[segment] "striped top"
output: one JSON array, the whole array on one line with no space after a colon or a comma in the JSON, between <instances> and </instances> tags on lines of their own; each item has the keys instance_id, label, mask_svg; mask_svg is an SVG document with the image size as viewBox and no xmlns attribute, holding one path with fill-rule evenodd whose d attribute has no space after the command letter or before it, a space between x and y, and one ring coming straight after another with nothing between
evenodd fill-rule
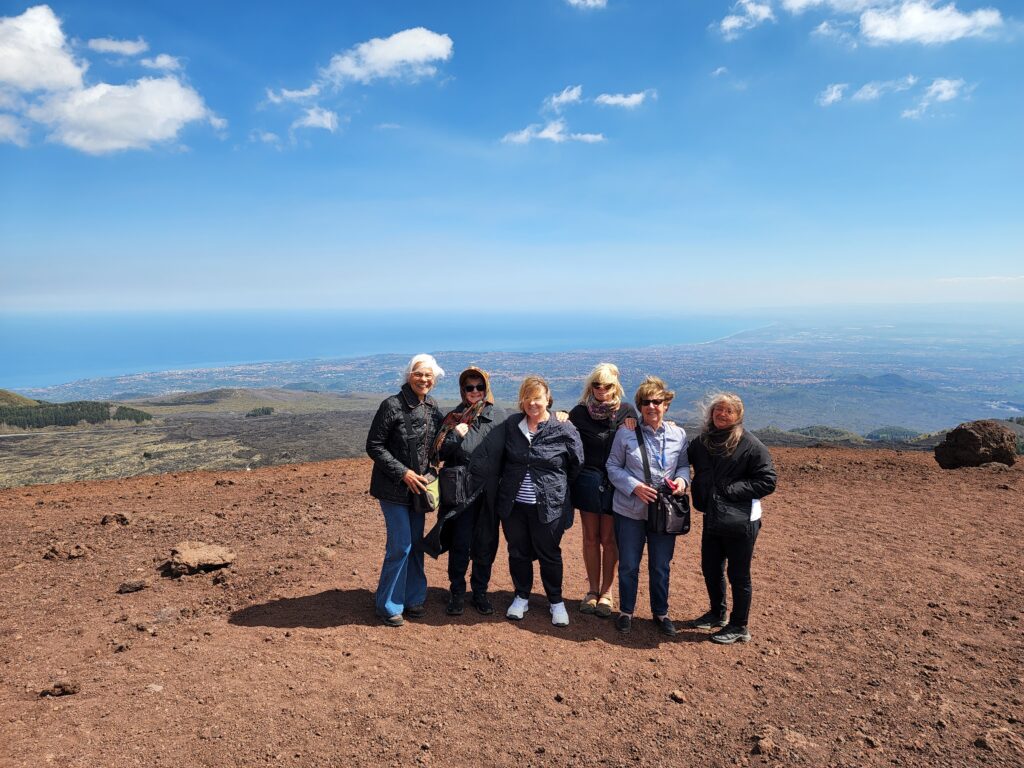
<instances>
[{"instance_id":1,"label":"striped top","mask_svg":"<svg viewBox=\"0 0 1024 768\"><path fill-rule=\"evenodd\" d=\"M515 502L524 504L535 505L538 503L536 488L528 469L515 496ZM532 444L534 434L529 431L527 424L527 419L523 418L519 424L519 428L526 437L528 442Z\"/></svg>"}]
</instances>

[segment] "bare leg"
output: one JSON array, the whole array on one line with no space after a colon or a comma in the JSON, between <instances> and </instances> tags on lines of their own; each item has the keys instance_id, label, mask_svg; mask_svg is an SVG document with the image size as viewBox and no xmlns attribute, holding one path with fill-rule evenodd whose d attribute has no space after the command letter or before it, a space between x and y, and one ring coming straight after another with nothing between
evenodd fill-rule
<instances>
[{"instance_id":1,"label":"bare leg","mask_svg":"<svg viewBox=\"0 0 1024 768\"><path fill-rule=\"evenodd\" d=\"M602 518L607 516L595 513L580 511L583 531L583 556L589 584L588 590L595 595L601 595L599 591L602 567L601 544Z\"/></svg>"},{"instance_id":2,"label":"bare leg","mask_svg":"<svg viewBox=\"0 0 1024 768\"><path fill-rule=\"evenodd\" d=\"M599 594L605 595L610 593L614 582L618 560L618 552L614 529L614 515L599 515L600 521L600 542L603 549L601 560L601 586Z\"/></svg>"}]
</instances>

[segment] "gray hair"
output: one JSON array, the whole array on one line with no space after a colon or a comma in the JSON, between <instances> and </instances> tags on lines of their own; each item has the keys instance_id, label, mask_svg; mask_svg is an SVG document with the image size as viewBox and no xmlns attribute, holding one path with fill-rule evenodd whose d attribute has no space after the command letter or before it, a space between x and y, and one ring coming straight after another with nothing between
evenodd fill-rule
<instances>
[{"instance_id":1,"label":"gray hair","mask_svg":"<svg viewBox=\"0 0 1024 768\"><path fill-rule=\"evenodd\" d=\"M412 356L405 371L404 377L401 383L407 383L413 371L418 367L431 368L436 382L445 376L445 371L440 366L432 355L423 353Z\"/></svg>"}]
</instances>

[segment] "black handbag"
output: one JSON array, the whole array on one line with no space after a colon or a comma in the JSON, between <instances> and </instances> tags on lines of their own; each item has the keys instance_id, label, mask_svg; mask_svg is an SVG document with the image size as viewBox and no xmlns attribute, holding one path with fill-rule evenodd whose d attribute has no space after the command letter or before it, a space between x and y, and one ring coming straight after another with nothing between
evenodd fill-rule
<instances>
[{"instance_id":1,"label":"black handbag","mask_svg":"<svg viewBox=\"0 0 1024 768\"><path fill-rule=\"evenodd\" d=\"M672 535L684 535L690 532L691 522L689 499L686 495L679 496L672 494L671 490L664 483L657 491L658 495L656 500L648 504L647 532ZM639 423L635 429L644 467L646 485L652 485L652 479L645 440Z\"/></svg>"},{"instance_id":2,"label":"black handbag","mask_svg":"<svg viewBox=\"0 0 1024 768\"><path fill-rule=\"evenodd\" d=\"M441 469L439 476L440 502L443 507L452 507L465 504L469 497L468 484L469 474L467 465L450 466L446 466Z\"/></svg>"}]
</instances>

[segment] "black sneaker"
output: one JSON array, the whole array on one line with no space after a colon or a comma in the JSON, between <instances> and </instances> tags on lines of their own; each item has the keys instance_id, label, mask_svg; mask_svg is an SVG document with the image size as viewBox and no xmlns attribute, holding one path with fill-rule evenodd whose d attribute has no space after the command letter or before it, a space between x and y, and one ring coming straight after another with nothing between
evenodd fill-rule
<instances>
[{"instance_id":1,"label":"black sneaker","mask_svg":"<svg viewBox=\"0 0 1024 768\"><path fill-rule=\"evenodd\" d=\"M625 634L629 633L631 630L632 618L629 614L619 614L615 621L615 627L618 632Z\"/></svg>"},{"instance_id":2,"label":"black sneaker","mask_svg":"<svg viewBox=\"0 0 1024 768\"><path fill-rule=\"evenodd\" d=\"M738 642L746 643L750 641L751 635L746 627L728 625L710 637L710 641L720 644L732 644Z\"/></svg>"},{"instance_id":3,"label":"black sneaker","mask_svg":"<svg viewBox=\"0 0 1024 768\"><path fill-rule=\"evenodd\" d=\"M726 618L712 611L709 611L696 619L686 622L686 625L691 628L706 630L722 628L727 626Z\"/></svg>"},{"instance_id":4,"label":"black sneaker","mask_svg":"<svg viewBox=\"0 0 1024 768\"><path fill-rule=\"evenodd\" d=\"M387 617L380 617L383 624L390 627L400 627L404 625L404 620L402 614L399 614Z\"/></svg>"},{"instance_id":5,"label":"black sneaker","mask_svg":"<svg viewBox=\"0 0 1024 768\"><path fill-rule=\"evenodd\" d=\"M426 611L425 606L421 603L420 605L406 606L404 613L406 617L415 619L424 617Z\"/></svg>"},{"instance_id":6,"label":"black sneaker","mask_svg":"<svg viewBox=\"0 0 1024 768\"><path fill-rule=\"evenodd\" d=\"M475 593L472 597L472 603L475 609L482 615L490 615L494 613L494 608L489 599L485 593Z\"/></svg>"},{"instance_id":7,"label":"black sneaker","mask_svg":"<svg viewBox=\"0 0 1024 768\"><path fill-rule=\"evenodd\" d=\"M446 608L446 614L450 616L455 616L462 615L464 611L464 596L460 594L458 595L452 593Z\"/></svg>"},{"instance_id":8,"label":"black sneaker","mask_svg":"<svg viewBox=\"0 0 1024 768\"><path fill-rule=\"evenodd\" d=\"M661 618L655 617L653 620L659 631L663 634L670 637L675 637L677 634L677 630L673 622L667 617Z\"/></svg>"}]
</instances>

